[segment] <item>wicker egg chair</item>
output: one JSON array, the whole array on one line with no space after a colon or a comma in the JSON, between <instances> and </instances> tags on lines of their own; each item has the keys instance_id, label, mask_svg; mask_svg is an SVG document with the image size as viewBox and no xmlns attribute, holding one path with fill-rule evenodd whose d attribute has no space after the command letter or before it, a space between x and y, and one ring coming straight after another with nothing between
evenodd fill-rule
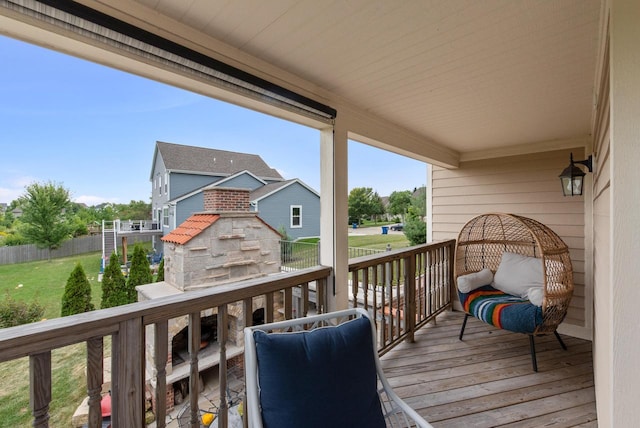
<instances>
[{"instance_id":1,"label":"wicker egg chair","mask_svg":"<svg viewBox=\"0 0 640 428\"><path fill-rule=\"evenodd\" d=\"M534 327L522 332L529 334L533 369L537 371L534 336L554 333L563 348L567 349L556 330L558 326L565 318L574 289L572 264L567 246L559 236L545 225L535 220L513 214L497 213L488 213L476 217L467 222L459 234L456 246L455 273L456 278L488 268L495 274L501 262L503 253L515 253L523 256L539 258L543 266L543 295L542 306L537 309L539 318ZM462 339L467 320L471 314L467 310L459 338Z\"/></svg>"}]
</instances>

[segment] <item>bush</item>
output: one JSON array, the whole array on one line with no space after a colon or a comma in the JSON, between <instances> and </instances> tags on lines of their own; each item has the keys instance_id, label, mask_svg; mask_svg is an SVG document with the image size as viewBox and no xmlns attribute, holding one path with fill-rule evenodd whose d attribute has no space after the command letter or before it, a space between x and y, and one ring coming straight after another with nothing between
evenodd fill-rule
<instances>
[{"instance_id":1,"label":"bush","mask_svg":"<svg viewBox=\"0 0 640 428\"><path fill-rule=\"evenodd\" d=\"M129 271L129 277L127 283L130 303L137 301L137 292L135 288L136 286L141 285L148 284L153 282L153 276L151 272L149 261L146 256L146 252L141 245L136 244L131 262L131 267Z\"/></svg>"},{"instance_id":2,"label":"bush","mask_svg":"<svg viewBox=\"0 0 640 428\"><path fill-rule=\"evenodd\" d=\"M91 287L81 263L77 263L70 275L67 281L62 299L61 312L62 317L86 312L94 310L94 306L91 302Z\"/></svg>"},{"instance_id":3,"label":"bush","mask_svg":"<svg viewBox=\"0 0 640 428\"><path fill-rule=\"evenodd\" d=\"M418 245L426 243L426 224L414 211L411 206L405 222L403 230L405 235L410 242L410 245Z\"/></svg>"},{"instance_id":4,"label":"bush","mask_svg":"<svg viewBox=\"0 0 640 428\"><path fill-rule=\"evenodd\" d=\"M16 232L11 233L11 232L4 237L3 241L3 245L10 246L16 246L29 244L29 243L26 238L23 237L20 233Z\"/></svg>"},{"instance_id":5,"label":"bush","mask_svg":"<svg viewBox=\"0 0 640 428\"><path fill-rule=\"evenodd\" d=\"M119 257L113 252L109 260L109 263L105 270L102 280L102 292L101 309L123 305L129 303L129 297L124 276L121 271Z\"/></svg>"},{"instance_id":6,"label":"bush","mask_svg":"<svg viewBox=\"0 0 640 428\"><path fill-rule=\"evenodd\" d=\"M29 323L41 320L45 311L44 307L37 302L28 303L20 301L15 301L7 292L4 300L0 304L0 328L5 328Z\"/></svg>"},{"instance_id":7,"label":"bush","mask_svg":"<svg viewBox=\"0 0 640 428\"><path fill-rule=\"evenodd\" d=\"M157 275L156 282L159 282L164 281L164 258L162 258L158 267L158 271Z\"/></svg>"}]
</instances>

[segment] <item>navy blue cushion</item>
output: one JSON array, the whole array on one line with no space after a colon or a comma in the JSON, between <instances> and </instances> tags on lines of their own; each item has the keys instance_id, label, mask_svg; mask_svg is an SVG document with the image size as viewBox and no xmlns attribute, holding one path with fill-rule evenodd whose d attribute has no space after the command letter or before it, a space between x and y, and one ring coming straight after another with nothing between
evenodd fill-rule
<instances>
[{"instance_id":1,"label":"navy blue cushion","mask_svg":"<svg viewBox=\"0 0 640 428\"><path fill-rule=\"evenodd\" d=\"M358 318L333 327L326 327L304 332L267 334L258 330L254 332L259 373L260 398L264 428L359 428L386 427L377 391L377 377L374 358L370 322L365 318Z\"/></svg>"}]
</instances>

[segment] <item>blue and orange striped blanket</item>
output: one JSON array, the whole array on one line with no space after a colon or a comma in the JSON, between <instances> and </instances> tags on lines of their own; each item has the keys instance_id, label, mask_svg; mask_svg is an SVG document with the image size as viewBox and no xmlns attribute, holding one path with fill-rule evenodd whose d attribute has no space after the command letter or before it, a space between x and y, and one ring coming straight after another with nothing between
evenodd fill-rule
<instances>
[{"instance_id":1,"label":"blue and orange striped blanket","mask_svg":"<svg viewBox=\"0 0 640 428\"><path fill-rule=\"evenodd\" d=\"M507 294L492 287L487 285L467 293L458 292L461 304L466 312L475 317L493 326L510 331L531 334L543 322L542 313L542 308L531 304L527 299Z\"/></svg>"}]
</instances>

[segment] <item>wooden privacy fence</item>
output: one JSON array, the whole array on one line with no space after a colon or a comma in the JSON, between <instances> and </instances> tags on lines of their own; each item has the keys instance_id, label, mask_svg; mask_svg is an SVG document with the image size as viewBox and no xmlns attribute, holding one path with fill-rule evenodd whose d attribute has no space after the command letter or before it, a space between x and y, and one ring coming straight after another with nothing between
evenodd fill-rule
<instances>
[{"instance_id":1,"label":"wooden privacy fence","mask_svg":"<svg viewBox=\"0 0 640 428\"><path fill-rule=\"evenodd\" d=\"M41 260L47 260L50 252L46 249L40 249L34 244L27 245L13 246L6 246L0 247L0 265L20 263ZM51 258L59 258L66 257L93 252L100 252L102 249L102 235L94 235L75 238L66 241L57 249L51 251ZM146 236L142 235L129 238L131 243L151 241L151 236Z\"/></svg>"}]
</instances>

